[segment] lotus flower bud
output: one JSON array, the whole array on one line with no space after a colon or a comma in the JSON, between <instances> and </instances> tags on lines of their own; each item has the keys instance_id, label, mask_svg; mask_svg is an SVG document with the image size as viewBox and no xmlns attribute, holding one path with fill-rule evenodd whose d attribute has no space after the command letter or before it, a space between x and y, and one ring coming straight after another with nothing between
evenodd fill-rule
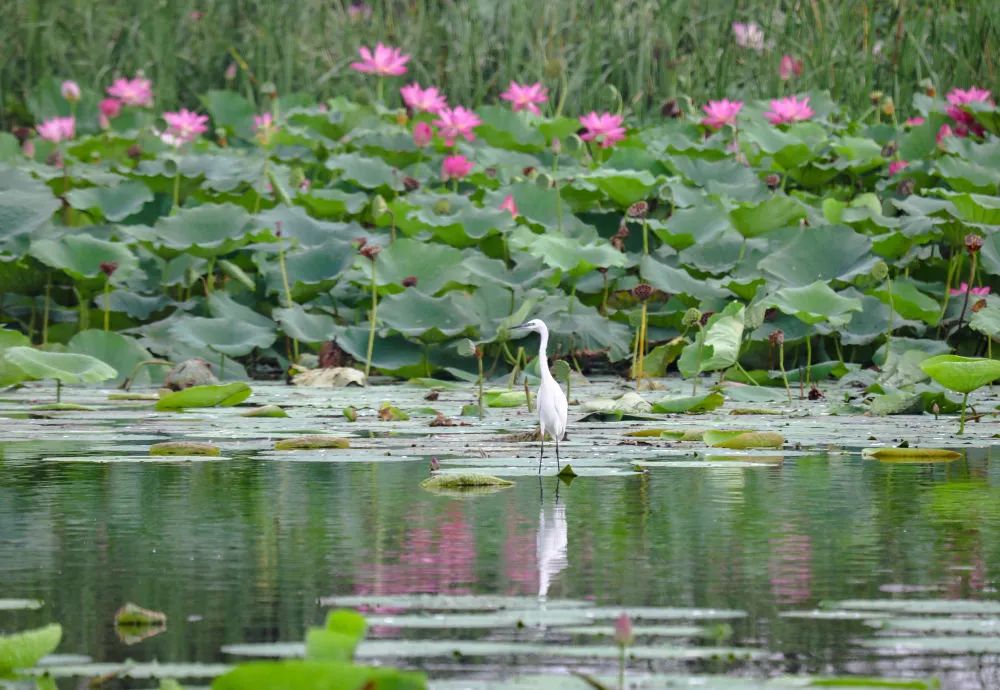
<instances>
[{"instance_id":1,"label":"lotus flower bud","mask_svg":"<svg viewBox=\"0 0 1000 690\"><path fill-rule=\"evenodd\" d=\"M653 292L652 286L644 283L640 283L631 290L632 295L637 299L644 302L649 299Z\"/></svg>"},{"instance_id":2,"label":"lotus flower bud","mask_svg":"<svg viewBox=\"0 0 1000 690\"><path fill-rule=\"evenodd\" d=\"M404 278L401 282L402 286L407 288L416 286L418 282L418 278L412 275Z\"/></svg>"},{"instance_id":3,"label":"lotus flower bud","mask_svg":"<svg viewBox=\"0 0 1000 690\"><path fill-rule=\"evenodd\" d=\"M872 267L872 275L876 281L881 282L885 281L889 276L889 269L885 261L880 260Z\"/></svg>"},{"instance_id":4,"label":"lotus flower bud","mask_svg":"<svg viewBox=\"0 0 1000 690\"><path fill-rule=\"evenodd\" d=\"M686 311L682 319L682 324L684 327L689 328L700 322L702 315L701 311L699 309L692 307Z\"/></svg>"},{"instance_id":5,"label":"lotus flower bud","mask_svg":"<svg viewBox=\"0 0 1000 690\"><path fill-rule=\"evenodd\" d=\"M634 203L628 208L626 213L629 218L645 218L649 211L649 204L645 201L640 200Z\"/></svg>"},{"instance_id":6,"label":"lotus flower bud","mask_svg":"<svg viewBox=\"0 0 1000 690\"><path fill-rule=\"evenodd\" d=\"M982 237L974 233L970 233L965 236L964 241L967 252L971 255L978 253L981 249L983 245L983 241Z\"/></svg>"},{"instance_id":7,"label":"lotus flower bud","mask_svg":"<svg viewBox=\"0 0 1000 690\"><path fill-rule=\"evenodd\" d=\"M381 250L381 246L366 243L365 245L360 248L360 254L366 258L373 262Z\"/></svg>"},{"instance_id":8,"label":"lotus flower bud","mask_svg":"<svg viewBox=\"0 0 1000 690\"><path fill-rule=\"evenodd\" d=\"M108 262L101 262L99 266L101 272L105 274L106 276L111 277L118 267L118 263L113 261Z\"/></svg>"},{"instance_id":9,"label":"lotus flower bud","mask_svg":"<svg viewBox=\"0 0 1000 690\"><path fill-rule=\"evenodd\" d=\"M617 644L622 647L630 646L634 640L634 635L631 621L629 617L626 613L622 613L615 622L614 631L615 629L614 637Z\"/></svg>"},{"instance_id":10,"label":"lotus flower bud","mask_svg":"<svg viewBox=\"0 0 1000 690\"><path fill-rule=\"evenodd\" d=\"M61 84L61 94L66 101L73 103L78 102L81 97L81 91L79 86L75 81L67 80Z\"/></svg>"},{"instance_id":11,"label":"lotus flower bud","mask_svg":"<svg viewBox=\"0 0 1000 690\"><path fill-rule=\"evenodd\" d=\"M376 218L389 213L390 210L386 201L381 195L375 195L371 203L371 209L372 215Z\"/></svg>"},{"instance_id":12,"label":"lotus flower bud","mask_svg":"<svg viewBox=\"0 0 1000 690\"><path fill-rule=\"evenodd\" d=\"M420 182L416 178L409 176L405 176L402 181L404 188L407 192L411 192L416 190L420 188Z\"/></svg>"},{"instance_id":13,"label":"lotus flower bud","mask_svg":"<svg viewBox=\"0 0 1000 690\"><path fill-rule=\"evenodd\" d=\"M869 95L870 101L873 106L877 107L881 101L883 97L883 92L878 90L873 90Z\"/></svg>"},{"instance_id":14,"label":"lotus flower bud","mask_svg":"<svg viewBox=\"0 0 1000 690\"><path fill-rule=\"evenodd\" d=\"M765 183L769 189L774 190L778 188L781 184L781 176L775 173L772 173L767 175L765 179Z\"/></svg>"},{"instance_id":15,"label":"lotus flower bud","mask_svg":"<svg viewBox=\"0 0 1000 690\"><path fill-rule=\"evenodd\" d=\"M895 114L895 110L894 101L892 97L887 97L883 102L881 108L884 115L891 117Z\"/></svg>"},{"instance_id":16,"label":"lotus flower bud","mask_svg":"<svg viewBox=\"0 0 1000 690\"><path fill-rule=\"evenodd\" d=\"M551 151L556 155L560 155L562 148L561 140L558 138L554 138L551 143Z\"/></svg>"},{"instance_id":17,"label":"lotus flower bud","mask_svg":"<svg viewBox=\"0 0 1000 690\"><path fill-rule=\"evenodd\" d=\"M235 79L237 75L237 65L235 62L231 62L227 67L224 73L224 77L226 81L231 81Z\"/></svg>"},{"instance_id":18,"label":"lotus flower bud","mask_svg":"<svg viewBox=\"0 0 1000 690\"><path fill-rule=\"evenodd\" d=\"M769 342L771 347L781 347L784 343L784 332L780 329L776 329L770 334L769 338Z\"/></svg>"},{"instance_id":19,"label":"lotus flower bud","mask_svg":"<svg viewBox=\"0 0 1000 690\"><path fill-rule=\"evenodd\" d=\"M826 397L819 389L816 384L813 384L810 389L808 393L808 399L812 401L818 400Z\"/></svg>"}]
</instances>

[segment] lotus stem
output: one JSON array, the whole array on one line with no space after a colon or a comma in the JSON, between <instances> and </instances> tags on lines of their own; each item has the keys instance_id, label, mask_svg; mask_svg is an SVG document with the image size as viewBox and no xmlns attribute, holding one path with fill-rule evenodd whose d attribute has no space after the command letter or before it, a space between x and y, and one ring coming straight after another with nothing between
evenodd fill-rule
<instances>
[{"instance_id":1,"label":"lotus stem","mask_svg":"<svg viewBox=\"0 0 1000 690\"><path fill-rule=\"evenodd\" d=\"M978 254L972 252L969 276L966 290L964 296L962 309L958 320L958 324L955 331L956 333L961 329L968 306L970 295L972 291L977 267L977 262Z\"/></svg>"},{"instance_id":2,"label":"lotus stem","mask_svg":"<svg viewBox=\"0 0 1000 690\"><path fill-rule=\"evenodd\" d=\"M171 210L171 215L176 214L179 205L180 191L180 174L178 171L175 175L173 186L173 194L172 198L173 204Z\"/></svg>"},{"instance_id":3,"label":"lotus stem","mask_svg":"<svg viewBox=\"0 0 1000 690\"><path fill-rule=\"evenodd\" d=\"M783 342L779 345L779 368L781 372L784 385L788 396L789 404L792 404L792 396L784 363L784 345Z\"/></svg>"},{"instance_id":4,"label":"lotus stem","mask_svg":"<svg viewBox=\"0 0 1000 690\"><path fill-rule=\"evenodd\" d=\"M642 225L643 241L643 252L644 256L649 254L648 237L648 229L647 220L644 216Z\"/></svg>"},{"instance_id":5,"label":"lotus stem","mask_svg":"<svg viewBox=\"0 0 1000 690\"><path fill-rule=\"evenodd\" d=\"M225 358L225 354L220 352L219 380L222 380L224 372Z\"/></svg>"},{"instance_id":6,"label":"lotus stem","mask_svg":"<svg viewBox=\"0 0 1000 690\"><path fill-rule=\"evenodd\" d=\"M60 379L56 379L57 400L56 401L57 403L61 403L61 397L62 383ZM963 424L964 422L964 408L963 410Z\"/></svg>"},{"instance_id":7,"label":"lotus stem","mask_svg":"<svg viewBox=\"0 0 1000 690\"><path fill-rule=\"evenodd\" d=\"M557 227L561 234L563 230L563 217L561 199L561 195L559 189L558 177L559 165L559 153L554 153L553 170L553 186L556 193L556 205Z\"/></svg>"},{"instance_id":8,"label":"lotus stem","mask_svg":"<svg viewBox=\"0 0 1000 690\"><path fill-rule=\"evenodd\" d=\"M894 315L894 306L893 289L891 276L887 277L888 294L889 318L886 334L886 356L888 362L889 350L889 346L891 341L891 337L893 329Z\"/></svg>"},{"instance_id":9,"label":"lotus stem","mask_svg":"<svg viewBox=\"0 0 1000 690\"><path fill-rule=\"evenodd\" d=\"M964 434L964 430L966 418L967 401L969 396L969 392L965 392L963 396L962 407L960 421L959 435Z\"/></svg>"},{"instance_id":10,"label":"lotus stem","mask_svg":"<svg viewBox=\"0 0 1000 690\"><path fill-rule=\"evenodd\" d=\"M524 377L523 384L526 397L527 408L529 413L533 412L533 408L531 394L530 389L528 383L527 377Z\"/></svg>"},{"instance_id":11,"label":"lotus stem","mask_svg":"<svg viewBox=\"0 0 1000 690\"><path fill-rule=\"evenodd\" d=\"M381 103L383 102L384 85L384 80L380 77L377 82L377 90L376 97L378 102Z\"/></svg>"},{"instance_id":12,"label":"lotus stem","mask_svg":"<svg viewBox=\"0 0 1000 690\"><path fill-rule=\"evenodd\" d=\"M704 330L699 320L697 324L698 329L698 333L696 337L697 351L697 366L693 381L692 395L697 394L698 383L702 358L702 351L704 339Z\"/></svg>"},{"instance_id":13,"label":"lotus stem","mask_svg":"<svg viewBox=\"0 0 1000 690\"><path fill-rule=\"evenodd\" d=\"M278 249L279 264L285 296L286 307L291 308L294 303L292 297L288 277L284 249L284 242L283 238L279 238L279 251ZM292 344L294 361L298 364L299 356L299 344L296 338L292 338ZM374 263L373 265L373 273L374 271Z\"/></svg>"},{"instance_id":14,"label":"lotus stem","mask_svg":"<svg viewBox=\"0 0 1000 690\"><path fill-rule=\"evenodd\" d=\"M48 331L48 326L50 307L51 278L51 274L47 273L43 310L42 337L42 346L47 345Z\"/></svg>"},{"instance_id":15,"label":"lotus stem","mask_svg":"<svg viewBox=\"0 0 1000 690\"><path fill-rule=\"evenodd\" d=\"M372 268L372 282L371 286L372 294L372 299L370 317L370 326L367 350L365 373L366 383L370 373L372 361L377 315L377 291L376 268L375 258L373 257L371 264Z\"/></svg>"},{"instance_id":16,"label":"lotus stem","mask_svg":"<svg viewBox=\"0 0 1000 690\"><path fill-rule=\"evenodd\" d=\"M484 396L483 389L484 382L483 359L483 354L477 347L477 357L479 374L478 381L478 395L479 419L482 420L484 416L483 403Z\"/></svg>"},{"instance_id":17,"label":"lotus stem","mask_svg":"<svg viewBox=\"0 0 1000 690\"><path fill-rule=\"evenodd\" d=\"M624 645L620 645L619 666L619 671L618 684L619 690L625 690L625 678L626 656L626 648Z\"/></svg>"},{"instance_id":18,"label":"lotus stem","mask_svg":"<svg viewBox=\"0 0 1000 690\"><path fill-rule=\"evenodd\" d=\"M642 379L644 375L644 354L646 347L647 304L643 300L641 308L641 319L639 333L638 356L638 365L636 376L636 390L640 389Z\"/></svg>"},{"instance_id":19,"label":"lotus stem","mask_svg":"<svg viewBox=\"0 0 1000 690\"><path fill-rule=\"evenodd\" d=\"M260 210L262 202L262 193L257 189L253 213L257 214ZM265 160L262 172L263 173L263 177L267 182L269 175L269 169L270 159L265 157ZM272 189L274 186L272 182Z\"/></svg>"},{"instance_id":20,"label":"lotus stem","mask_svg":"<svg viewBox=\"0 0 1000 690\"><path fill-rule=\"evenodd\" d=\"M120 387L127 391L130 387L138 372L142 367L152 365L157 365L161 366L172 367L172 363L166 360L154 359L142 361L136 364L129 376L124 380Z\"/></svg>"},{"instance_id":21,"label":"lotus stem","mask_svg":"<svg viewBox=\"0 0 1000 690\"><path fill-rule=\"evenodd\" d=\"M108 333L110 322L110 278L106 276L104 287L104 331ZM46 300L45 304L46 314L45 320L47 321L48 300L48 294L46 294ZM43 324L43 333L45 327Z\"/></svg>"},{"instance_id":22,"label":"lotus stem","mask_svg":"<svg viewBox=\"0 0 1000 690\"><path fill-rule=\"evenodd\" d=\"M939 316L939 321L944 317L949 301L952 282L956 269L956 256L953 256L949 261L941 309Z\"/></svg>"},{"instance_id":23,"label":"lotus stem","mask_svg":"<svg viewBox=\"0 0 1000 690\"><path fill-rule=\"evenodd\" d=\"M806 384L811 384L811 365L812 357L811 336L807 335L806 338L806 353L807 355L805 380Z\"/></svg>"}]
</instances>

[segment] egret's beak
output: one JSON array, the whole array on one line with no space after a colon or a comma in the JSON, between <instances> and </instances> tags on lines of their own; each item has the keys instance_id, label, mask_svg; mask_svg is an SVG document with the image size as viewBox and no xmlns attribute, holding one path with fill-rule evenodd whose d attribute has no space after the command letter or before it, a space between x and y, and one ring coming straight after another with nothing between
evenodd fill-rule
<instances>
[{"instance_id":1,"label":"egret's beak","mask_svg":"<svg viewBox=\"0 0 1000 690\"><path fill-rule=\"evenodd\" d=\"M515 326L511 327L510 330L523 330L529 328L528 323L522 323L522 324Z\"/></svg>"}]
</instances>

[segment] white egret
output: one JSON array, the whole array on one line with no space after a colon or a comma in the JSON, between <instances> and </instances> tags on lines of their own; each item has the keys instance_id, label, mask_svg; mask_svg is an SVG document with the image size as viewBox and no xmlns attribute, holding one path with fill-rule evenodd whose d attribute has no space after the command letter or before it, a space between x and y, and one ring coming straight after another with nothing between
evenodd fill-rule
<instances>
[{"instance_id":1,"label":"white egret","mask_svg":"<svg viewBox=\"0 0 1000 690\"><path fill-rule=\"evenodd\" d=\"M534 319L517 326L511 330L521 330L535 332L540 335L539 358L539 368L541 379L536 398L541 436L539 463L539 473L541 473L544 451L544 439L547 432L553 437L556 448L557 469L560 469L559 442L564 437L567 425L568 405L566 397L561 387L552 376L549 369L546 352L549 333L546 325L541 319Z\"/></svg>"}]
</instances>

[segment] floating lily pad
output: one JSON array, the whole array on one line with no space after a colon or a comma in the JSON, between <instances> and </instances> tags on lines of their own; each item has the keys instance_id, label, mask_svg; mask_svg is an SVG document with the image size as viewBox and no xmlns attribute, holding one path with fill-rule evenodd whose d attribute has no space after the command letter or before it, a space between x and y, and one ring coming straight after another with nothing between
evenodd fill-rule
<instances>
[{"instance_id":1,"label":"floating lily pad","mask_svg":"<svg viewBox=\"0 0 1000 690\"><path fill-rule=\"evenodd\" d=\"M862 456L891 461L907 460L918 461L949 461L961 458L962 454L953 450L925 448L903 448L893 447L891 448L867 448L862 451Z\"/></svg>"},{"instance_id":2,"label":"floating lily pad","mask_svg":"<svg viewBox=\"0 0 1000 690\"><path fill-rule=\"evenodd\" d=\"M288 418L287 412L279 406L275 405L265 405L252 408L241 413L241 416L248 417L277 418Z\"/></svg>"},{"instance_id":3,"label":"floating lily pad","mask_svg":"<svg viewBox=\"0 0 1000 690\"><path fill-rule=\"evenodd\" d=\"M42 600L34 599L0 598L0 611L23 610L35 610L41 608L43 604Z\"/></svg>"},{"instance_id":4,"label":"floating lily pad","mask_svg":"<svg viewBox=\"0 0 1000 690\"><path fill-rule=\"evenodd\" d=\"M741 430L734 431L726 430L709 430L704 433L703 438L706 444L715 447L736 449L759 448L781 448L784 443L784 438L781 434L774 432L765 432Z\"/></svg>"},{"instance_id":5,"label":"floating lily pad","mask_svg":"<svg viewBox=\"0 0 1000 690\"><path fill-rule=\"evenodd\" d=\"M235 382L230 384L193 386L180 391L172 392L162 395L156 405L156 410L166 410L190 408L215 407L227 407L236 405L250 397L252 390L248 384L241 382Z\"/></svg>"},{"instance_id":6,"label":"floating lily pad","mask_svg":"<svg viewBox=\"0 0 1000 690\"><path fill-rule=\"evenodd\" d=\"M140 626L165 625L168 617L162 612L144 608L131 602L126 602L115 614L114 620L116 626Z\"/></svg>"},{"instance_id":7,"label":"floating lily pad","mask_svg":"<svg viewBox=\"0 0 1000 690\"><path fill-rule=\"evenodd\" d=\"M471 488L512 486L513 482L485 474L464 472L452 474L438 474L421 482L421 487L428 489L458 489Z\"/></svg>"},{"instance_id":8,"label":"floating lily pad","mask_svg":"<svg viewBox=\"0 0 1000 690\"><path fill-rule=\"evenodd\" d=\"M293 450L316 449L344 449L350 447L350 441L346 438L327 435L304 435L280 440L276 442L274 448L282 451Z\"/></svg>"},{"instance_id":9,"label":"floating lily pad","mask_svg":"<svg viewBox=\"0 0 1000 690\"><path fill-rule=\"evenodd\" d=\"M185 441L175 441L171 442L163 442L151 445L149 449L150 455L159 456L220 456L221 452L218 446L210 443L193 442Z\"/></svg>"}]
</instances>

